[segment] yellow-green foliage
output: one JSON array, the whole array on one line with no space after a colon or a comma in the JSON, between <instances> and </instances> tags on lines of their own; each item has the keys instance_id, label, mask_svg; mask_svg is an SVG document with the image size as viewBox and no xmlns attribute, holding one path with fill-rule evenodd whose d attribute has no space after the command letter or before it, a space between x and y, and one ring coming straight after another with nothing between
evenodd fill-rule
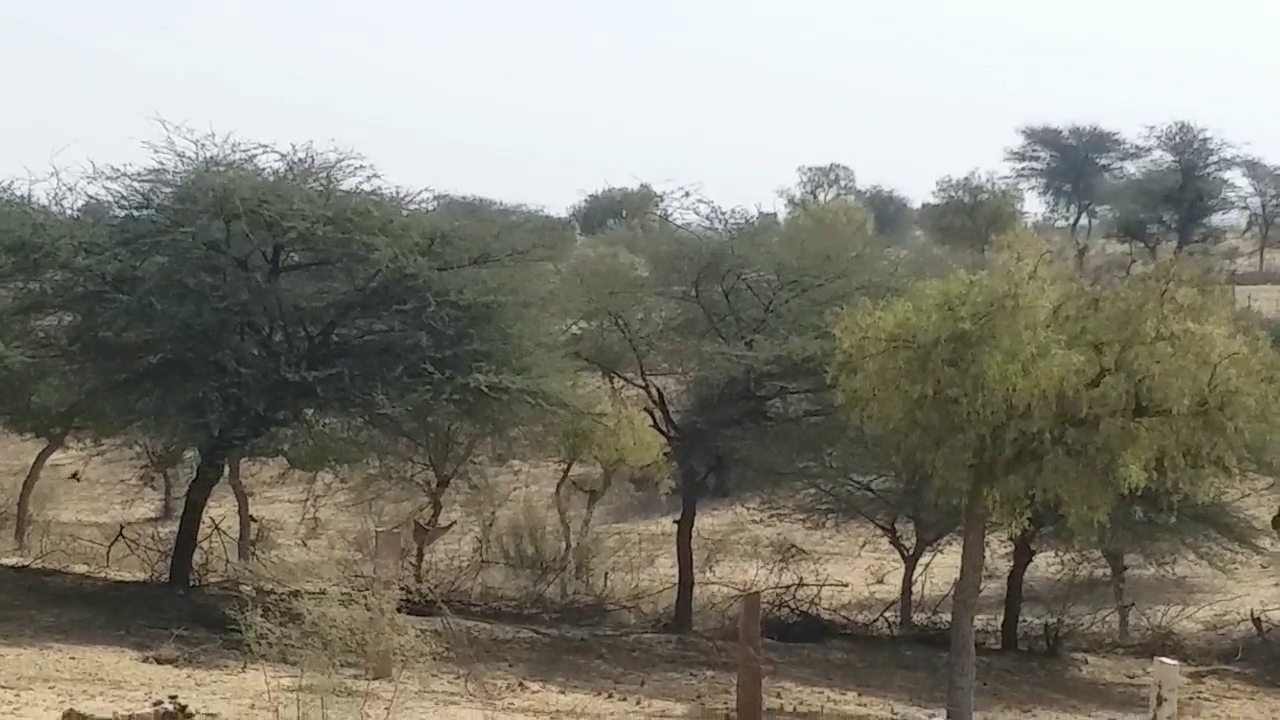
<instances>
[{"instance_id":1,"label":"yellow-green foliage","mask_svg":"<svg viewBox=\"0 0 1280 720\"><path fill-rule=\"evenodd\" d=\"M1102 521L1119 493L1157 484L1177 493L1199 493L1264 461L1271 444L1266 414L1276 396L1277 361L1265 338L1237 324L1229 291L1174 260L1122 282L1089 286L1025 239L1006 240L990 270L918 283L902 296L844 310L835 324L838 351L831 367L839 399L852 422L926 464L942 490L958 499L977 482L995 510L1017 519L1031 495L1062 503L1064 511L1077 522Z\"/></svg>"},{"instance_id":2,"label":"yellow-green foliage","mask_svg":"<svg viewBox=\"0 0 1280 720\"><path fill-rule=\"evenodd\" d=\"M645 469L660 462L664 459L665 441L653 428L647 415L635 404L613 389L593 389L581 392L576 403L578 407L567 416L559 435L558 453L563 462L594 462L607 474L627 469Z\"/></svg>"}]
</instances>

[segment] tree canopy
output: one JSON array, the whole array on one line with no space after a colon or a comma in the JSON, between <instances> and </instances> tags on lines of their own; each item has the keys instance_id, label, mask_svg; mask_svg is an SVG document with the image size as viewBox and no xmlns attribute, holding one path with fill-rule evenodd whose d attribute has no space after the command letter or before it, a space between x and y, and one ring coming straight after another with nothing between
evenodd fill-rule
<instances>
[{"instance_id":1,"label":"tree canopy","mask_svg":"<svg viewBox=\"0 0 1280 720\"><path fill-rule=\"evenodd\" d=\"M952 671L948 701L949 715L971 718L973 686L973 619L981 579L988 517L1015 521L1029 510L1028 498L1052 501L1079 527L1106 523L1118 496L1149 487L1186 495L1213 492L1218 483L1265 466L1273 443L1267 416L1276 396L1276 357L1266 336L1238 322L1231 293L1193 269L1168 261L1122 283L1085 284L1029 242L1012 242L989 270L918 283L901 297L848 309L837 324L839 347L833 365L839 395L853 424L892 439L964 507L962 565L952 612Z\"/></svg>"}]
</instances>

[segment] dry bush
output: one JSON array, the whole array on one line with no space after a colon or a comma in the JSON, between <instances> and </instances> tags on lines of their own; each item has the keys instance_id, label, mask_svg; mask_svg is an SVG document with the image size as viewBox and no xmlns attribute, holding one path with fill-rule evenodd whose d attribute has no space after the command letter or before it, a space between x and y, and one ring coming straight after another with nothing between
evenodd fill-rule
<instances>
[{"instance_id":1,"label":"dry bush","mask_svg":"<svg viewBox=\"0 0 1280 720\"><path fill-rule=\"evenodd\" d=\"M415 625L407 618L378 607L388 601L369 591L330 593L257 593L234 612L236 626L244 641L245 663L258 665L278 718L286 711L297 717L339 717L392 716L400 677L409 669L447 654L439 635ZM394 663L394 688L377 687L361 676L370 648L374 618L378 612L390 617L389 637Z\"/></svg>"}]
</instances>

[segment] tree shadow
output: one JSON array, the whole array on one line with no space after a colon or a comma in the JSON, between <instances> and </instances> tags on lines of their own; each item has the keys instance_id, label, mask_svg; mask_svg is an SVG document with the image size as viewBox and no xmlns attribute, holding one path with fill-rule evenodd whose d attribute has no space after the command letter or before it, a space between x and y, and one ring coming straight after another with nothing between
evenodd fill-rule
<instances>
[{"instance_id":1,"label":"tree shadow","mask_svg":"<svg viewBox=\"0 0 1280 720\"><path fill-rule=\"evenodd\" d=\"M118 647L143 652L150 652L161 646L218 647L234 636L229 597L201 590L180 591L158 584L108 579L49 569L0 566L0 645L12 647L35 647L51 644ZM208 657L212 661L223 661L227 657L216 653Z\"/></svg>"},{"instance_id":2,"label":"tree shadow","mask_svg":"<svg viewBox=\"0 0 1280 720\"><path fill-rule=\"evenodd\" d=\"M467 623L467 649L479 663L496 663L525 680L553 685L569 691L683 703L693 706L732 706L737 644L694 637L676 637L649 633L557 631L539 628L501 628L480 623ZM873 638L848 638L816 645L785 644L766 641L766 693L772 701L797 710L815 711L838 703L837 695L892 707L938 708L944 704L946 651L909 641ZM983 653L979 659L980 709L1076 712L1093 714L1141 712L1146 702L1144 678L1101 678L1081 671L1080 662L1022 654Z\"/></svg>"}]
</instances>

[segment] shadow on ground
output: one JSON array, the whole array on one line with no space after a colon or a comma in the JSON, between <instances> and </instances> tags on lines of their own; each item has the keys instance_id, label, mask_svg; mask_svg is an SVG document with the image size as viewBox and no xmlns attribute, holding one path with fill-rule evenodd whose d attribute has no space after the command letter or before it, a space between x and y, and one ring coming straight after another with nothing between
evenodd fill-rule
<instances>
[{"instance_id":1,"label":"shadow on ground","mask_svg":"<svg viewBox=\"0 0 1280 720\"><path fill-rule=\"evenodd\" d=\"M422 618L415 621L448 632L458 665L502 671L528 682L584 693L717 707L731 703L737 649L733 642L596 628L535 627L460 619ZM201 664L225 663L235 657L228 649L238 646L227 611L232 598L213 592L180 592L158 585L109 580L50 570L0 567L0 645L36 647L52 643L120 647L146 653L163 644L218 645L227 650L208 653ZM771 704L807 711L898 705L939 708L945 687L945 648L889 638L843 638L819 644L766 643L767 685ZM979 658L980 707L988 710L1057 712L1095 715L1141 712L1146 702L1146 660L1120 657L1061 658L983 652ZM1270 679L1243 671L1231 673L1238 680L1271 687Z\"/></svg>"},{"instance_id":2,"label":"shadow on ground","mask_svg":"<svg viewBox=\"0 0 1280 720\"><path fill-rule=\"evenodd\" d=\"M0 646L36 646L51 643L121 647L145 652L162 645L201 645L220 644L234 635L228 612L229 599L200 591L177 591L162 585L106 579L54 570L0 566Z\"/></svg>"},{"instance_id":3,"label":"shadow on ground","mask_svg":"<svg viewBox=\"0 0 1280 720\"><path fill-rule=\"evenodd\" d=\"M524 679L580 692L717 706L731 703L736 655L734 643L653 634L556 632L529 628L517 630L466 622L466 661L495 664ZM768 692L771 703L803 710L835 709L857 697L863 706L874 700L914 707L941 707L945 688L945 652L923 645L887 639L858 638L805 646L766 642ZM979 662L980 706L991 709L1099 713L1140 712L1146 703L1144 677L1112 679L1092 678L1079 662L1026 655L983 654Z\"/></svg>"}]
</instances>

